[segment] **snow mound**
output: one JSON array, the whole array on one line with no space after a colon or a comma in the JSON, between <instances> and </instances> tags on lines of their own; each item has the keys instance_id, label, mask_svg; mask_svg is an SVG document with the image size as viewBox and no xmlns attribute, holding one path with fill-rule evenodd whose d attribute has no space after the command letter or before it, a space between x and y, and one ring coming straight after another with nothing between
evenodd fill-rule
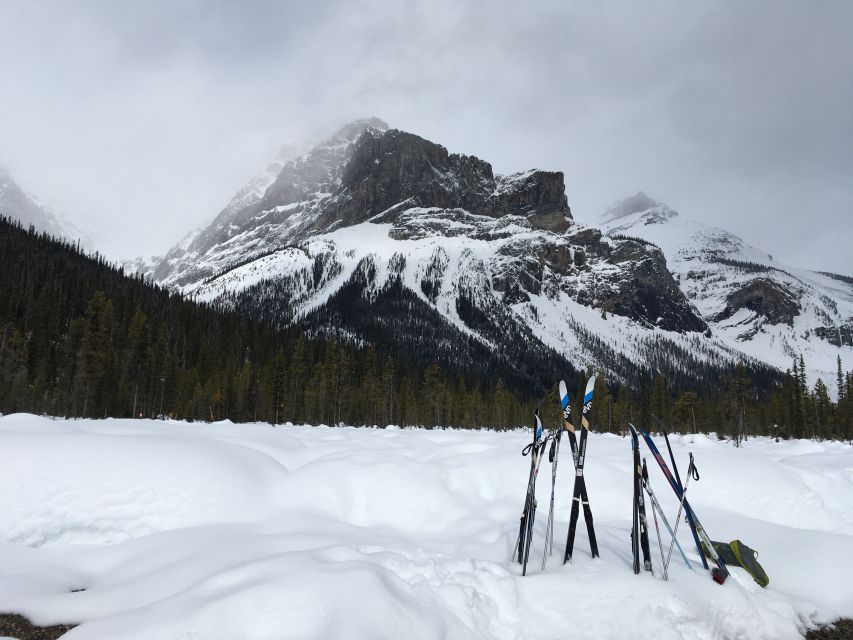
<instances>
[{"instance_id":1,"label":"snow mound","mask_svg":"<svg viewBox=\"0 0 853 640\"><path fill-rule=\"evenodd\" d=\"M34 436L32 430L3 434L0 462L6 476L15 478L15 492L0 492L0 530L5 541L34 546L53 544L111 544L159 531L219 522L253 521L270 508L271 490L288 470L258 451L222 442L201 440L177 425L173 433L141 429L131 437L117 437L122 431L86 430L73 423L64 429ZM253 495L253 501L245 501L245 495Z\"/></svg>"},{"instance_id":2,"label":"snow mound","mask_svg":"<svg viewBox=\"0 0 853 640\"><path fill-rule=\"evenodd\" d=\"M681 525L678 537L695 566L692 572L675 556L668 582L662 580L653 524L651 530L655 574L633 575L630 568L631 449L628 439L608 434L591 434L586 469L601 558L590 558L584 526L579 527L572 564L560 564L571 503L572 463L565 447L557 480L555 552L541 568L551 478L545 462L537 489L539 507L528 577L510 560L530 464L520 453L530 437L526 430L510 432L309 427L112 420L61 421L20 414L0 420L0 611L20 612L39 624L80 622L65 639L388 638L618 638L635 635L662 638L797 638L807 626L853 613L853 448L844 444L751 439L739 450L708 436L672 436L673 450L683 465L692 450L702 476L689 487L690 501L714 540L741 539L758 550L772 583L762 590L739 568L721 588L701 568L687 527ZM650 466L651 482L671 519L679 506L644 447Z\"/></svg>"}]
</instances>

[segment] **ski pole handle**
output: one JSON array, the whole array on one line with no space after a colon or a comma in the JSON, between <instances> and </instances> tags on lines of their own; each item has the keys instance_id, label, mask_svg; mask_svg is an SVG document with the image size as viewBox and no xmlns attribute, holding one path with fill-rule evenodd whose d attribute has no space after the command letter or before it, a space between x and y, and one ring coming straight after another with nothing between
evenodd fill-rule
<instances>
[{"instance_id":1,"label":"ski pole handle","mask_svg":"<svg viewBox=\"0 0 853 640\"><path fill-rule=\"evenodd\" d=\"M688 475L691 475L694 480L699 482L699 475L698 470L694 462L694 458L692 452L689 453L689 458Z\"/></svg>"}]
</instances>

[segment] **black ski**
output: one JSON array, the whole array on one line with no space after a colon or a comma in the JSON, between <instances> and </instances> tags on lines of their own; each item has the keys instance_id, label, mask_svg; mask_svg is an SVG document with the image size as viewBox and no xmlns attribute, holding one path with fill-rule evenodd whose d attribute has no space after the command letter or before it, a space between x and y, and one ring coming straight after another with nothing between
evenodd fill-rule
<instances>
[{"instance_id":1,"label":"black ski","mask_svg":"<svg viewBox=\"0 0 853 640\"><path fill-rule=\"evenodd\" d=\"M534 417L535 426L533 432L533 441L523 449L522 455L531 455L531 463L530 472L524 506L520 521L518 538L514 548L513 559L517 558L523 569L521 574L525 576L529 557L536 508L535 485L541 457L547 443L547 438L543 438L543 427L537 411Z\"/></svg>"},{"instance_id":2,"label":"black ski","mask_svg":"<svg viewBox=\"0 0 853 640\"><path fill-rule=\"evenodd\" d=\"M598 557L598 550L591 511L583 473L584 469L587 439L589 428L588 416L590 411L596 377L593 375L588 381L585 391L582 414L580 439L576 439L575 427L571 420L571 414L569 398L565 382L560 382L561 403L563 410L565 428L568 432L576 469L573 498L566 548L564 558L564 564L571 560L578 517L581 503L583 506L584 516L587 528L592 557Z\"/></svg>"},{"instance_id":3,"label":"black ski","mask_svg":"<svg viewBox=\"0 0 853 640\"><path fill-rule=\"evenodd\" d=\"M635 575L640 573L639 559L639 553L642 549L643 557L643 563L645 571L652 571L652 564L648 536L648 530L643 489L644 480L643 475L643 468L640 460L638 435L633 426L629 425L631 440L633 463L633 485L634 495L632 532L631 536L633 557L633 567Z\"/></svg>"}]
</instances>

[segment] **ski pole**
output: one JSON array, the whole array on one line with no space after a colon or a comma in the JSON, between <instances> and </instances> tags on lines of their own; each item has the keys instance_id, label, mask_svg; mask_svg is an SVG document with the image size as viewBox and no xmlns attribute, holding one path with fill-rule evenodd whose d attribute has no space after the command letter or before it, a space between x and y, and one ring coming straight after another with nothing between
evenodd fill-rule
<instances>
[{"instance_id":1,"label":"ski pole","mask_svg":"<svg viewBox=\"0 0 853 640\"><path fill-rule=\"evenodd\" d=\"M555 489L557 465L561 432L558 428L556 435L555 433L552 437L552 442L549 454L549 458L552 465L552 486L548 521L546 528L546 535L545 548L543 552L542 566L542 570L545 570L546 556L553 554L553 537L554 515Z\"/></svg>"},{"instance_id":2,"label":"ski pole","mask_svg":"<svg viewBox=\"0 0 853 640\"><path fill-rule=\"evenodd\" d=\"M667 568L664 563L664 555L660 531L652 493L650 487L650 483L647 470L646 459L643 457L642 466L642 475L644 483L644 488L649 495L650 501L652 504L652 511L656 529L657 539L658 539L662 565L664 569L664 580L668 580L668 573Z\"/></svg>"},{"instance_id":3,"label":"ski pole","mask_svg":"<svg viewBox=\"0 0 853 640\"><path fill-rule=\"evenodd\" d=\"M675 528L673 535L673 539L670 546L665 565L665 571L668 571L668 566L670 562L673 549L678 528L680 524L680 520L686 498L686 494L691 477L692 478L698 481L699 475L694 463L694 459L691 451L689 454L689 463L687 471L687 478L682 492L679 509L677 514Z\"/></svg>"},{"instance_id":4,"label":"ski pole","mask_svg":"<svg viewBox=\"0 0 853 640\"><path fill-rule=\"evenodd\" d=\"M661 520L670 536L674 539L674 533L656 496L649 487L649 490L654 510L660 515ZM686 556L685 552L676 538L675 543L687 567L692 571L693 568ZM665 560L662 557L662 562Z\"/></svg>"},{"instance_id":5,"label":"ski pole","mask_svg":"<svg viewBox=\"0 0 853 640\"><path fill-rule=\"evenodd\" d=\"M535 481L538 474L541 458L550 435L539 442L538 447L534 445L531 449L531 455L533 455L535 460L535 467L531 495L530 499L532 507L532 511L527 524L527 530L525 535L523 559L523 568L522 575L525 576L529 557L537 503L535 495ZM538 425L541 434L541 421ZM538 423L538 413L536 417Z\"/></svg>"}]
</instances>

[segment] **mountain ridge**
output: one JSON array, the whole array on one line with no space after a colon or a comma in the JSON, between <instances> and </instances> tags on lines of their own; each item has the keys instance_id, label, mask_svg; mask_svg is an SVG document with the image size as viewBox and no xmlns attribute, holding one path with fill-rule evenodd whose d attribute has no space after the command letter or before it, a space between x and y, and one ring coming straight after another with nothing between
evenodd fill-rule
<instances>
[{"instance_id":1,"label":"mountain ridge","mask_svg":"<svg viewBox=\"0 0 853 640\"><path fill-rule=\"evenodd\" d=\"M373 118L353 122L304 155L286 162L262 196L232 215L239 222L229 227L211 225L161 263L155 275L157 281L203 300L259 312L265 306L279 310L274 322L301 324L355 279L369 283L361 289L366 297L380 295L394 270L416 298L438 310L447 322L493 346L505 323L523 323L532 333L525 340L556 350L582 367L610 366L614 371L632 371L653 361L676 376L686 372L675 356L652 356L648 345L664 341L670 354L692 354L720 371L740 360L782 371L792 355L807 348L807 362L828 335L830 323L811 326L803 340L796 333L800 304L784 288L795 283L768 276L744 280L742 288L727 292L716 306L698 291L709 282L687 262L701 263L711 276L719 276L722 267L744 272L752 262L767 273L782 267L726 230L703 227L700 241L711 243L710 252L697 248L686 258L654 229L690 224L673 209L641 192L612 206L601 220L602 231L573 220L562 172L533 170L506 176L495 175L488 161L449 152L442 146ZM837 319L838 351L846 348L847 326L841 312ZM826 362L831 350L818 348L820 364L811 370L829 380ZM768 344L769 327L788 324L792 330ZM590 357L590 348L618 355ZM768 354L775 344L785 356ZM832 291L815 294L832 299Z\"/></svg>"},{"instance_id":2,"label":"mountain ridge","mask_svg":"<svg viewBox=\"0 0 853 640\"><path fill-rule=\"evenodd\" d=\"M798 268L779 262L768 253L752 246L730 232L686 218L663 203L652 199L641 192L602 213L599 218L602 228L609 233L637 236L660 246L686 297L698 308L713 332L746 353L762 360L781 370L789 368L794 357L802 354L808 366L808 377L812 384L820 377L833 388L838 356L845 362L853 361L853 279Z\"/></svg>"}]
</instances>

